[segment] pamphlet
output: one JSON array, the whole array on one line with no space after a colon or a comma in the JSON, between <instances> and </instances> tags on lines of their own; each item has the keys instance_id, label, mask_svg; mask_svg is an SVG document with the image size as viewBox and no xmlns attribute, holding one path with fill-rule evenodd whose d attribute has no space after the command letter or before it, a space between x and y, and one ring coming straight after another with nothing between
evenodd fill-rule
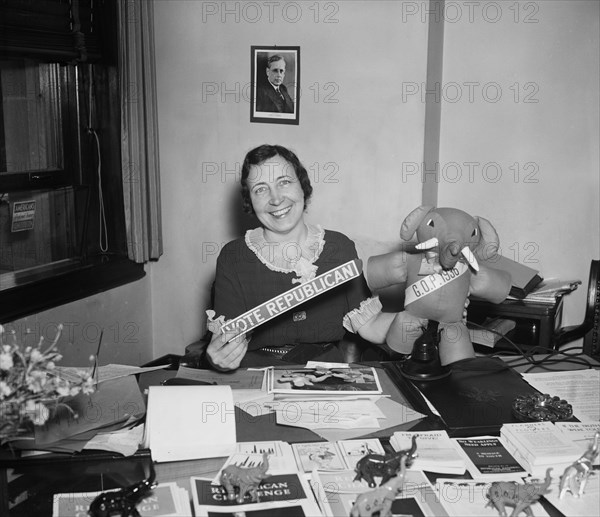
<instances>
[{"instance_id":1,"label":"pamphlet","mask_svg":"<svg viewBox=\"0 0 600 517\"><path fill-rule=\"evenodd\" d=\"M271 475L297 472L295 457L292 447L289 443L282 441L265 441L261 442L241 442L236 444L235 452L228 457L224 464L215 477L214 482L218 484L222 470L231 465L235 465L242 468L255 467L262 463L264 454L268 454L268 462L269 466L268 471Z\"/></svg>"},{"instance_id":2,"label":"pamphlet","mask_svg":"<svg viewBox=\"0 0 600 517\"><path fill-rule=\"evenodd\" d=\"M463 474L466 469L466 463L456 444L448 435L446 431L440 430L438 431L412 432L395 432L390 439L390 445L397 451L410 449L412 442L412 436L417 435L417 457L413 463L412 468L432 472L448 474Z\"/></svg>"},{"instance_id":3,"label":"pamphlet","mask_svg":"<svg viewBox=\"0 0 600 517\"><path fill-rule=\"evenodd\" d=\"M350 469L354 469L358 461L364 456L368 454L384 454L385 452L379 439L373 438L371 439L341 440L336 442L317 442L297 443L291 444L295 457L298 468L301 472L309 473L316 469L320 470L337 471Z\"/></svg>"},{"instance_id":4,"label":"pamphlet","mask_svg":"<svg viewBox=\"0 0 600 517\"><path fill-rule=\"evenodd\" d=\"M504 424L501 429L501 439L507 449L524 468L534 477L543 476L546 469L552 467L556 473L563 470L581 455L579 448L573 443L551 422L533 422L517 424Z\"/></svg>"},{"instance_id":5,"label":"pamphlet","mask_svg":"<svg viewBox=\"0 0 600 517\"><path fill-rule=\"evenodd\" d=\"M460 438L454 439L463 452L467 463L467 468L473 479L497 479L508 480L510 479L519 480L527 476L527 471L508 451L499 438L491 436L468 438Z\"/></svg>"},{"instance_id":6,"label":"pamphlet","mask_svg":"<svg viewBox=\"0 0 600 517\"><path fill-rule=\"evenodd\" d=\"M196 517L203 517L223 515L229 516L242 514L249 515L289 515L310 517L322 515L308 482L297 473L287 474L269 476L260 483L257 490L258 501L253 502L248 493L242 503L229 499L226 490L222 485L214 484L210 480L197 477L190 478L191 483L194 509Z\"/></svg>"},{"instance_id":7,"label":"pamphlet","mask_svg":"<svg viewBox=\"0 0 600 517\"><path fill-rule=\"evenodd\" d=\"M458 517L498 517L499 513L497 509L492 505L487 494L492 483L479 480L457 479L438 478L435 485L436 494L448 515ZM536 517L549 516L539 501L534 503L530 506L531 514ZM511 506L506 510L511 511Z\"/></svg>"},{"instance_id":8,"label":"pamphlet","mask_svg":"<svg viewBox=\"0 0 600 517\"><path fill-rule=\"evenodd\" d=\"M188 491L173 482L165 482L159 484L150 494L142 499L136 506L139 513L145 517L192 517ZM53 517L87 517L90 504L103 492L87 492L83 493L65 493L55 494L53 501ZM106 492L117 491L115 490L106 490Z\"/></svg>"},{"instance_id":9,"label":"pamphlet","mask_svg":"<svg viewBox=\"0 0 600 517\"><path fill-rule=\"evenodd\" d=\"M364 480L354 482L355 472L350 470L335 472L318 471L314 470L311 476L311 484L325 515L329 517L333 517L350 515L354 503L359 495L374 489L368 487ZM433 489L422 471L408 469L406 473L403 488L392 504L392 515L411 515L415 517L444 517L448 515L438 500Z\"/></svg>"},{"instance_id":10,"label":"pamphlet","mask_svg":"<svg viewBox=\"0 0 600 517\"><path fill-rule=\"evenodd\" d=\"M565 434L566 438L577 447L582 455L588 450L592 443L596 432L600 430L600 422L590 423L592 422L556 422L555 427ZM594 465L600 465L600 455L595 457Z\"/></svg>"}]
</instances>

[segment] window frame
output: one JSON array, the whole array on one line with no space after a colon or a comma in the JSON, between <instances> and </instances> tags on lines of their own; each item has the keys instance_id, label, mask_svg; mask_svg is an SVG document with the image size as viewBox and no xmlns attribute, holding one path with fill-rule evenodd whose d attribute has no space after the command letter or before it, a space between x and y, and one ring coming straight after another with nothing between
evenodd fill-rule
<instances>
[{"instance_id":1,"label":"window frame","mask_svg":"<svg viewBox=\"0 0 600 517\"><path fill-rule=\"evenodd\" d=\"M136 281L145 276L144 265L128 259L122 181L120 103L117 58L117 26L116 3L100 1L95 4L103 9L94 13L103 30L100 41L101 55L95 55L87 62L63 62L57 59L25 51L7 54L6 57L30 58L43 62L58 62L64 67L61 71L61 110L63 121L63 167L48 174L37 170L5 174L0 177L0 192L36 190L48 190L70 186L76 189L88 189L89 193L85 200L75 199L81 209L86 211L85 220L78 221L84 228L84 240L80 256L73 260L47 264L29 271L21 270L12 275L9 284L0 287L0 323L6 323ZM94 129L100 136L100 158L103 165L102 194L110 219L106 222L110 248L102 252L96 238L100 230L98 226L98 182L96 174L97 152L85 123L85 80L90 81L90 70L94 71L95 95L98 115ZM18 4L20 0L10 0Z\"/></svg>"}]
</instances>

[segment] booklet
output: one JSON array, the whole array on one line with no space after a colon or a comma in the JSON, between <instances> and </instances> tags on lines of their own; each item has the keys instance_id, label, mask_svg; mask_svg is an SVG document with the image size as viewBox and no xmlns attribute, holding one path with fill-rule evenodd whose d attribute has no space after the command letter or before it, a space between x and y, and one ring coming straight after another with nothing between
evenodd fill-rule
<instances>
[{"instance_id":1,"label":"booklet","mask_svg":"<svg viewBox=\"0 0 600 517\"><path fill-rule=\"evenodd\" d=\"M191 483L194 509L196 517L213 517L221 515L236 515L301 516L309 517L321 515L319 507L311 489L306 480L297 473L286 474L269 476L258 485L258 501L253 502L248 494L242 503L238 503L234 500L229 500L225 489L222 485L214 484L208 479L197 477L191 477Z\"/></svg>"},{"instance_id":2,"label":"booklet","mask_svg":"<svg viewBox=\"0 0 600 517\"><path fill-rule=\"evenodd\" d=\"M440 430L438 431L412 432L395 432L390 439L390 445L397 451L410 449L413 435L417 435L417 457L413 463L412 468L432 472L448 474L463 474L467 466L464 458L457 447L456 443L451 440L446 431Z\"/></svg>"},{"instance_id":3,"label":"booklet","mask_svg":"<svg viewBox=\"0 0 600 517\"><path fill-rule=\"evenodd\" d=\"M361 395L375 395L382 394L382 390L378 375L375 369L371 367L341 365L334 367L330 365L326 367L317 366L310 368L296 368L270 369L268 379L268 392L276 394L291 394L305 398L309 395L342 397Z\"/></svg>"},{"instance_id":4,"label":"booklet","mask_svg":"<svg viewBox=\"0 0 600 517\"><path fill-rule=\"evenodd\" d=\"M318 471L314 470L311 476L311 484L324 513L327 517L349 516L355 501L360 494L375 490L368 487L365 481L354 481L355 472L350 470L335 472ZM416 517L444 517L448 515L438 500L434 491L423 472L410 469L406 471L402 490L392 503L392 515L404 516L409 515Z\"/></svg>"},{"instance_id":5,"label":"booklet","mask_svg":"<svg viewBox=\"0 0 600 517\"><path fill-rule=\"evenodd\" d=\"M378 454L384 454L385 452L380 440L376 438L369 439L342 440L335 442L318 442L296 443L291 445L293 451L296 459L296 463L300 472L309 473L316 469L319 470L336 471L354 469L358 461L364 456L371 453Z\"/></svg>"},{"instance_id":6,"label":"booklet","mask_svg":"<svg viewBox=\"0 0 600 517\"><path fill-rule=\"evenodd\" d=\"M490 487L491 483L479 480L437 478L435 489L438 498L448 515L459 517L498 517L499 513L497 509L491 504L487 494ZM549 516L539 501L534 503L530 506L531 514L536 517ZM507 510L512 511L510 505Z\"/></svg>"},{"instance_id":7,"label":"booklet","mask_svg":"<svg viewBox=\"0 0 600 517\"><path fill-rule=\"evenodd\" d=\"M504 424L501 429L501 437L509 448L516 448L529 464L534 465L559 464L576 460L579 456L579 450L552 422L530 422L517 424Z\"/></svg>"},{"instance_id":8,"label":"booklet","mask_svg":"<svg viewBox=\"0 0 600 517\"><path fill-rule=\"evenodd\" d=\"M188 491L173 482L159 483L147 497L143 498L136 506L139 513L145 517L192 517ZM55 494L53 501L53 517L69 517L78 516L87 517L90 504L103 492L87 492L83 493L63 493ZM105 492L117 491L116 489Z\"/></svg>"},{"instance_id":9,"label":"booklet","mask_svg":"<svg viewBox=\"0 0 600 517\"><path fill-rule=\"evenodd\" d=\"M222 470L231 465L245 468L257 466L263 462L264 454L268 454L268 462L269 466L268 471L271 474L281 474L297 472L297 468L294 453L290 444L283 441L260 441L258 442L240 442L236 444L235 450L227 459L214 478L213 482L218 485Z\"/></svg>"},{"instance_id":10,"label":"booklet","mask_svg":"<svg viewBox=\"0 0 600 517\"><path fill-rule=\"evenodd\" d=\"M600 422L556 422L555 427L563 433L564 433L568 441L569 441L579 448L581 455L585 453L592 444L596 432L600 430ZM600 455L595 457L594 465L600 465Z\"/></svg>"},{"instance_id":11,"label":"booklet","mask_svg":"<svg viewBox=\"0 0 600 517\"><path fill-rule=\"evenodd\" d=\"M472 478L477 480L484 479L520 480L527 476L527 471L509 452L498 437L490 436L483 436L485 437L465 438L454 439L463 452L467 464L467 468Z\"/></svg>"}]
</instances>

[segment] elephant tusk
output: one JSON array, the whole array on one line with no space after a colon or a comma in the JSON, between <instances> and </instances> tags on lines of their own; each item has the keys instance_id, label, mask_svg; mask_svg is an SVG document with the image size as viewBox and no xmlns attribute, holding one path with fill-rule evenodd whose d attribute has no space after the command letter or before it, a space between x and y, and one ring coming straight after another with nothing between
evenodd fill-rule
<instances>
[{"instance_id":1,"label":"elephant tusk","mask_svg":"<svg viewBox=\"0 0 600 517\"><path fill-rule=\"evenodd\" d=\"M479 271L479 268L477 260L468 246L465 246L461 251L462 254L467 261L475 271Z\"/></svg>"},{"instance_id":2,"label":"elephant tusk","mask_svg":"<svg viewBox=\"0 0 600 517\"><path fill-rule=\"evenodd\" d=\"M429 240L423 242L416 245L416 249L422 250L425 249L429 249L438 246L439 242L437 238L433 237L434 238L428 239Z\"/></svg>"}]
</instances>

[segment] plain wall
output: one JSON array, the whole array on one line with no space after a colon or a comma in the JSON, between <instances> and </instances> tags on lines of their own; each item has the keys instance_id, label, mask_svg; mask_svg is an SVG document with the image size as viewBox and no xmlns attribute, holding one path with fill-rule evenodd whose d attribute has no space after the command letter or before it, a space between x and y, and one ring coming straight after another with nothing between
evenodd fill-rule
<instances>
[{"instance_id":1,"label":"plain wall","mask_svg":"<svg viewBox=\"0 0 600 517\"><path fill-rule=\"evenodd\" d=\"M138 281L74 302L29 316L4 325L6 332L15 332L19 343L34 346L43 336L45 347L50 345L57 335L58 325L62 324L63 328L58 344L58 350L64 356L58 366L90 366L90 355L96 355L102 330L102 342L98 359L99 365L114 364L141 365L154 358L152 344L153 340L150 316L151 310L151 299L150 278L146 276Z\"/></svg>"},{"instance_id":2,"label":"plain wall","mask_svg":"<svg viewBox=\"0 0 600 517\"><path fill-rule=\"evenodd\" d=\"M600 90L599 77L600 53L599 36L600 2L586 0L519 3L481 3L471 13L454 9L446 11L443 84L438 89L442 103L439 206L456 206L489 219L499 232L502 254L540 271L542 276L582 280L583 285L564 299L564 324L579 324L583 319L591 259L600 259L600 219L599 106Z\"/></svg>"}]
</instances>

